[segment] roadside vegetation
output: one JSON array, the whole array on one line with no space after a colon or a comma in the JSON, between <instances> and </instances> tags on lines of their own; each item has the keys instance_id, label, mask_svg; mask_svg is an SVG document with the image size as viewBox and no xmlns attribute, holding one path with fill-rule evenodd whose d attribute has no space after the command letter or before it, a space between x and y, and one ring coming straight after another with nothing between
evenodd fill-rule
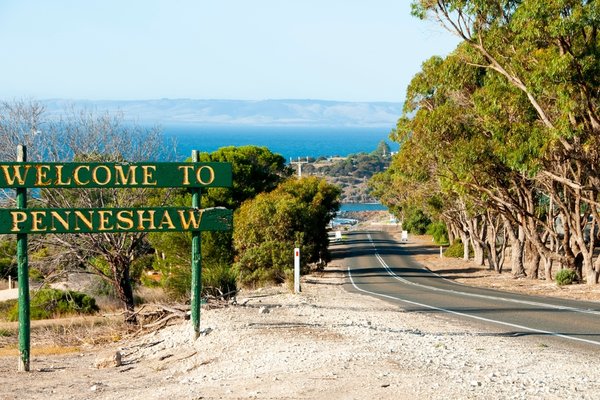
<instances>
[{"instance_id":1,"label":"roadside vegetation","mask_svg":"<svg viewBox=\"0 0 600 400\"><path fill-rule=\"evenodd\" d=\"M444 224L451 247L462 246L462 256L469 260L471 248L475 263L500 272L508 268L514 276L549 280L569 275L569 280L597 285L600 277L600 177L598 167L600 163L600 40L598 34L600 23L598 3L591 1L538 0L512 1L420 1L413 1L413 12L418 18L436 20L463 40L447 57L433 57L426 61L407 89L404 111L390 137L402 145L389 169L375 176L370 182L374 194L402 221L416 230L423 230L416 222ZM552 274L561 269L572 271Z\"/></svg>"}]
</instances>

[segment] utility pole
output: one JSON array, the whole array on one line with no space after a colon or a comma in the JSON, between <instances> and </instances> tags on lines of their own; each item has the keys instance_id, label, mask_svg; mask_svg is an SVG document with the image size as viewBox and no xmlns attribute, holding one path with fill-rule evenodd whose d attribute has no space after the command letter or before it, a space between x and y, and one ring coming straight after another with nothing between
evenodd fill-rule
<instances>
[{"instance_id":1,"label":"utility pole","mask_svg":"<svg viewBox=\"0 0 600 400\"><path fill-rule=\"evenodd\" d=\"M297 161L292 161L292 158L290 158L290 164L294 165L295 163L298 167L298 177L301 178L302 176L302 164L306 164L310 161L308 161L308 157L306 157L306 161L301 161L300 158L299 156Z\"/></svg>"}]
</instances>

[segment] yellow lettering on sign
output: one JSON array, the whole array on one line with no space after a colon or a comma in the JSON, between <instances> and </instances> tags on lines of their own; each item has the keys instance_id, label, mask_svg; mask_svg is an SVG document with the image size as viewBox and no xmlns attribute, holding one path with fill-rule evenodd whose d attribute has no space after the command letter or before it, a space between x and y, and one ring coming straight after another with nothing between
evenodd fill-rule
<instances>
[{"instance_id":1,"label":"yellow lettering on sign","mask_svg":"<svg viewBox=\"0 0 600 400\"><path fill-rule=\"evenodd\" d=\"M50 166L48 165L38 165L34 167L37 169L37 175L36 186L48 186L52 184L51 180L47 180L47 174L50 170Z\"/></svg>"},{"instance_id":2,"label":"yellow lettering on sign","mask_svg":"<svg viewBox=\"0 0 600 400\"><path fill-rule=\"evenodd\" d=\"M89 175L90 167L86 165L82 165L76 167L73 172L73 177L77 185L86 185L90 183ZM88 178L85 182L80 175L81 170L87 170L88 174Z\"/></svg>"},{"instance_id":3,"label":"yellow lettering on sign","mask_svg":"<svg viewBox=\"0 0 600 400\"><path fill-rule=\"evenodd\" d=\"M93 230L93 220L92 215L93 217L93 211L88 211L88 215L87 217L80 211L76 210L74 213L75 217L75 226L74 230L76 231L80 231L81 229L79 222L83 223L89 230Z\"/></svg>"},{"instance_id":4,"label":"yellow lettering on sign","mask_svg":"<svg viewBox=\"0 0 600 400\"><path fill-rule=\"evenodd\" d=\"M11 211L12 223L11 233L12 232L20 232L19 224L25 222L27 219L27 215L25 212L21 211Z\"/></svg>"},{"instance_id":5,"label":"yellow lettering on sign","mask_svg":"<svg viewBox=\"0 0 600 400\"><path fill-rule=\"evenodd\" d=\"M112 215L112 211L110 210L100 210L98 211L99 219L99 225L98 230L101 231L105 231L114 229L114 225L109 225L110 221L109 219Z\"/></svg>"},{"instance_id":6,"label":"yellow lettering on sign","mask_svg":"<svg viewBox=\"0 0 600 400\"><path fill-rule=\"evenodd\" d=\"M169 229L176 229L175 225L173 224L172 219L168 211L166 210L165 210L162 217L159 225L159 229L163 229L163 226L166 225L168 230Z\"/></svg>"},{"instance_id":7,"label":"yellow lettering on sign","mask_svg":"<svg viewBox=\"0 0 600 400\"><path fill-rule=\"evenodd\" d=\"M196 176L197 182L201 183L203 185L208 185L212 183L214 181L215 177L214 169L212 167L208 166L201 166L196 172ZM209 173L209 179L205 181L202 177L202 171L206 169Z\"/></svg>"},{"instance_id":8,"label":"yellow lettering on sign","mask_svg":"<svg viewBox=\"0 0 600 400\"><path fill-rule=\"evenodd\" d=\"M115 181L115 185L127 185L125 184L133 185L137 185L137 182L135 172L138 166L128 166L126 175L125 173L123 165L115 165L115 170L116 174Z\"/></svg>"},{"instance_id":9,"label":"yellow lettering on sign","mask_svg":"<svg viewBox=\"0 0 600 400\"><path fill-rule=\"evenodd\" d=\"M65 186L70 185L72 181L71 178L69 178L65 181L63 181L63 177L62 172L64 166L62 165L56 165L56 171L57 179L56 184L61 186Z\"/></svg>"},{"instance_id":10,"label":"yellow lettering on sign","mask_svg":"<svg viewBox=\"0 0 600 400\"><path fill-rule=\"evenodd\" d=\"M153 173L156 171L156 166L148 165L144 165L142 166L143 174L143 179L142 184L145 185L155 185L158 183L154 179Z\"/></svg>"},{"instance_id":11,"label":"yellow lettering on sign","mask_svg":"<svg viewBox=\"0 0 600 400\"><path fill-rule=\"evenodd\" d=\"M111 171L110 171L109 167L108 167L104 165L99 165L92 170L92 178L93 182L97 184L102 186L108 184L110 181L112 177ZM100 179L98 173L99 170L104 170L105 176L105 178L102 182Z\"/></svg>"},{"instance_id":12,"label":"yellow lettering on sign","mask_svg":"<svg viewBox=\"0 0 600 400\"><path fill-rule=\"evenodd\" d=\"M184 185L188 185L190 184L189 177L189 172L191 169L192 171L194 167L192 166L179 166L178 168L179 170L183 170L183 180L182 184Z\"/></svg>"},{"instance_id":13,"label":"yellow lettering on sign","mask_svg":"<svg viewBox=\"0 0 600 400\"><path fill-rule=\"evenodd\" d=\"M32 225L31 232L43 232L47 230L47 226L43 225L43 220L42 218L46 216L46 211L31 211Z\"/></svg>"},{"instance_id":14,"label":"yellow lettering on sign","mask_svg":"<svg viewBox=\"0 0 600 400\"><path fill-rule=\"evenodd\" d=\"M22 166L18 165L2 165L1 167L5 179L8 185L14 185L16 181L20 185L24 185L29 171L30 167L29 165ZM12 174L10 169L12 166Z\"/></svg>"},{"instance_id":15,"label":"yellow lettering on sign","mask_svg":"<svg viewBox=\"0 0 600 400\"><path fill-rule=\"evenodd\" d=\"M152 230L156 229L154 222L155 210L137 210L138 222L137 230L142 231L153 229ZM149 223L148 227L146 228L143 223ZM144 215L145 213L149 214L146 218Z\"/></svg>"},{"instance_id":16,"label":"yellow lettering on sign","mask_svg":"<svg viewBox=\"0 0 600 400\"><path fill-rule=\"evenodd\" d=\"M184 230L188 230L191 225L195 230L199 229L202 218L203 210L198 211L194 210L177 210L181 221L182 226Z\"/></svg>"},{"instance_id":17,"label":"yellow lettering on sign","mask_svg":"<svg viewBox=\"0 0 600 400\"><path fill-rule=\"evenodd\" d=\"M71 211L64 211L65 217L65 218L62 217L60 213L55 211L51 211L50 213L51 219L51 226L50 230L53 231L57 231L56 225L55 221L56 222L60 223L64 229L68 231L69 229L69 224L68 220L69 216L71 213Z\"/></svg>"},{"instance_id":18,"label":"yellow lettering on sign","mask_svg":"<svg viewBox=\"0 0 600 400\"><path fill-rule=\"evenodd\" d=\"M6 181L9 185L14 185L16 180L20 185L24 185L30 166L25 166L25 173L23 174L22 166L14 165L11 166L7 165L2 165L2 170L4 177ZM12 175L9 168L12 167Z\"/></svg>"},{"instance_id":19,"label":"yellow lettering on sign","mask_svg":"<svg viewBox=\"0 0 600 400\"><path fill-rule=\"evenodd\" d=\"M134 226L133 215L133 211L127 210L124 210L117 212L116 216L117 220L117 228L123 230L129 230L133 228Z\"/></svg>"}]
</instances>

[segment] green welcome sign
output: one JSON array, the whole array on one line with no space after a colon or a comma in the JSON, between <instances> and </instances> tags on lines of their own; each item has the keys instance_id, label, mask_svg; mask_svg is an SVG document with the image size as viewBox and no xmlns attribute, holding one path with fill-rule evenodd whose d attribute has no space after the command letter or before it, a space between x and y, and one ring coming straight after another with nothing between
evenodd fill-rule
<instances>
[{"instance_id":1,"label":"green welcome sign","mask_svg":"<svg viewBox=\"0 0 600 400\"><path fill-rule=\"evenodd\" d=\"M19 371L29 371L30 345L30 313L28 271L27 238L29 234L68 234L190 231L192 235L192 279L191 318L196 337L200 334L200 305L201 279L200 232L205 231L219 231L230 230L232 226L232 211L221 207L200 209L201 188L232 187L232 168L230 163L200 163L198 151L192 151L192 162L180 163L34 163L26 162L26 148L18 145L16 162L0 162L0 188L16 190L17 208L0 209L0 234L17 234L17 248L19 292ZM108 208L27 208L27 192L29 188L38 189L49 188L188 188L191 193L191 207L154 207Z\"/></svg>"},{"instance_id":2,"label":"green welcome sign","mask_svg":"<svg viewBox=\"0 0 600 400\"><path fill-rule=\"evenodd\" d=\"M153 187L157 188L178 187L191 187L195 188L214 187L230 187L232 183L231 164L227 163L88 163L20 163L0 163L0 187L5 188L86 188L115 187Z\"/></svg>"}]
</instances>

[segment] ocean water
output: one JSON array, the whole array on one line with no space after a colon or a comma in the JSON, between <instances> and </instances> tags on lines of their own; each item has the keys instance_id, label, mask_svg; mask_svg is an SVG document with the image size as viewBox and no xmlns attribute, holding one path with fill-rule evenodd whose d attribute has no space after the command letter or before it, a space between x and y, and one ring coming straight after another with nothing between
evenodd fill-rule
<instances>
[{"instance_id":1,"label":"ocean water","mask_svg":"<svg viewBox=\"0 0 600 400\"><path fill-rule=\"evenodd\" d=\"M339 212L343 213L345 212L368 211L387 211L388 209L387 207L379 203L342 203Z\"/></svg>"},{"instance_id":2,"label":"ocean water","mask_svg":"<svg viewBox=\"0 0 600 400\"><path fill-rule=\"evenodd\" d=\"M392 128L378 127L373 128L357 127L303 127L285 126L281 127L269 126L213 126L189 124L164 124L162 125L164 138L175 138L177 145L178 159L184 159L191 155L192 150L198 150L202 152L212 152L221 147L230 146L255 145L268 147L271 151L281 154L287 160L307 157L332 156L342 156L362 152L373 152L381 140L386 140L393 152L398 150L398 144L390 141L388 135Z\"/></svg>"}]
</instances>

